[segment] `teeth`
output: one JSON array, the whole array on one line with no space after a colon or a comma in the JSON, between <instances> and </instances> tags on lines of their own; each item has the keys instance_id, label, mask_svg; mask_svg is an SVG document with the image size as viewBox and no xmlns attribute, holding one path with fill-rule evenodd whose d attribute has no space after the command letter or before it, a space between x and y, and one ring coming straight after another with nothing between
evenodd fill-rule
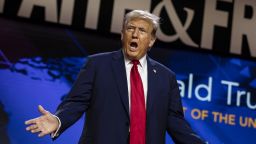
<instances>
[{"instance_id":1,"label":"teeth","mask_svg":"<svg viewBox=\"0 0 256 144\"><path fill-rule=\"evenodd\" d=\"M130 48L135 50L137 47L131 46L130 47Z\"/></svg>"}]
</instances>

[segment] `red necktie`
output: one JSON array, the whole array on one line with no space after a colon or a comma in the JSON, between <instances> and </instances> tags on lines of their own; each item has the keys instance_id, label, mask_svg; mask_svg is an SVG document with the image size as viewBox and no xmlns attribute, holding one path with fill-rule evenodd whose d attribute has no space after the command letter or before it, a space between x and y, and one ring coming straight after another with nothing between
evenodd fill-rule
<instances>
[{"instance_id":1,"label":"red necktie","mask_svg":"<svg viewBox=\"0 0 256 144\"><path fill-rule=\"evenodd\" d=\"M143 86L142 82L138 69L137 64L138 66L139 62L138 60L134 60L132 61L133 65L133 68L132 66L130 76L131 94L131 98L130 125L130 144L145 144L146 136L146 113L145 102Z\"/></svg>"}]
</instances>

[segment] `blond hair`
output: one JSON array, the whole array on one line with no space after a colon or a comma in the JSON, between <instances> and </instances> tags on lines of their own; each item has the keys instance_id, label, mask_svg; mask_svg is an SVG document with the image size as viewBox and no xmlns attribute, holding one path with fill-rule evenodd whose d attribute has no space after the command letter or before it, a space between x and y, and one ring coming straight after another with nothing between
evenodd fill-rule
<instances>
[{"instance_id":1,"label":"blond hair","mask_svg":"<svg viewBox=\"0 0 256 144\"><path fill-rule=\"evenodd\" d=\"M150 22L150 25L151 23L153 27L152 34L154 37L156 34L156 32L159 26L160 17L157 16L148 12L149 11L138 10L134 10L126 14L124 18L123 29L125 28L125 27L128 23L130 21L133 19L143 19L149 22Z\"/></svg>"}]
</instances>

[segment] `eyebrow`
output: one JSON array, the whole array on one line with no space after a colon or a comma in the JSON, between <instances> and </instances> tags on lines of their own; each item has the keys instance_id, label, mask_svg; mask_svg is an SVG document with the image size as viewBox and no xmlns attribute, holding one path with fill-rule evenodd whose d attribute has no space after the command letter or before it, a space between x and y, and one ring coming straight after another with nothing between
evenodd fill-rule
<instances>
[{"instance_id":1,"label":"eyebrow","mask_svg":"<svg viewBox=\"0 0 256 144\"><path fill-rule=\"evenodd\" d=\"M145 30L146 32L146 28L138 26L136 26L132 24L127 24L127 27L135 27L140 29L141 30Z\"/></svg>"}]
</instances>

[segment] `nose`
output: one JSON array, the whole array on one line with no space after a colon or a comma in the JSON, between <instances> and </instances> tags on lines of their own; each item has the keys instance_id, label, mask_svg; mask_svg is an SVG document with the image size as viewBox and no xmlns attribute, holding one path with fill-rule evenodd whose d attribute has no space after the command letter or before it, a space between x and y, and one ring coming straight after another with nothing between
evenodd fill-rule
<instances>
[{"instance_id":1,"label":"nose","mask_svg":"<svg viewBox=\"0 0 256 144\"><path fill-rule=\"evenodd\" d=\"M138 34L139 30L137 28L133 31L132 36L133 37L137 38L138 36Z\"/></svg>"}]
</instances>

